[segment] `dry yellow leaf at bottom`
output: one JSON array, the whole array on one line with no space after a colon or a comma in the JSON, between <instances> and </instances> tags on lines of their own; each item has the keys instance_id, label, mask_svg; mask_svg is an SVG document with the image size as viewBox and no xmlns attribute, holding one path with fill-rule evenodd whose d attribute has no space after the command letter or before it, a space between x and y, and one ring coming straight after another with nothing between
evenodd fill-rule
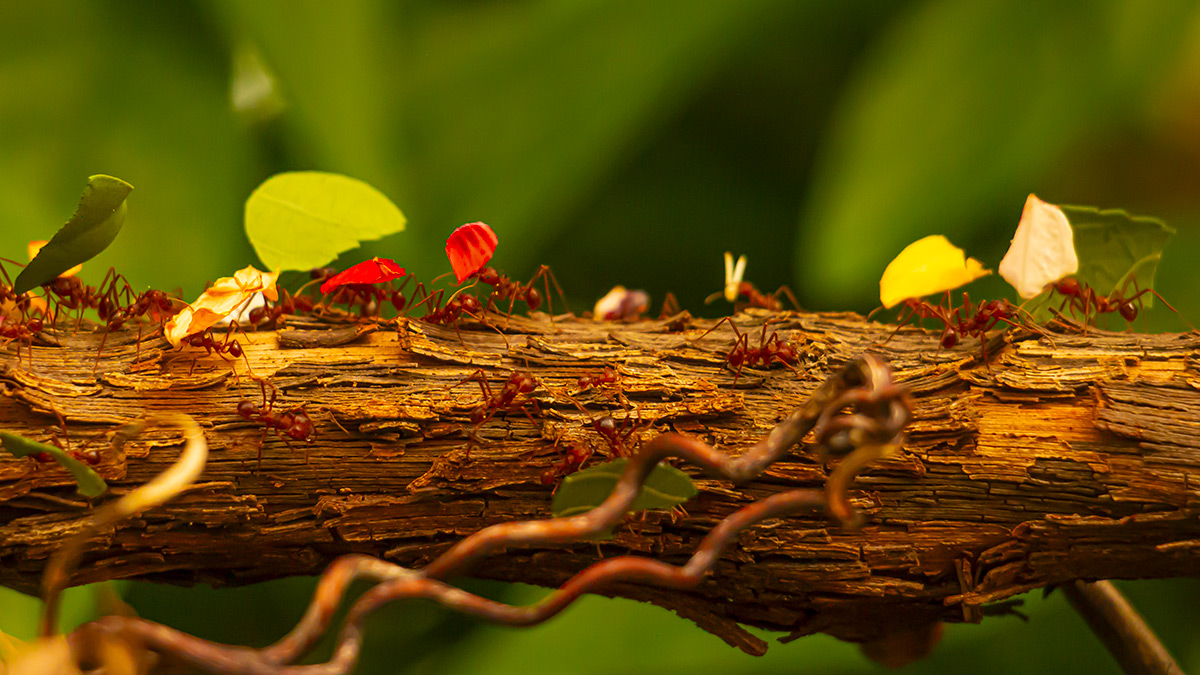
<instances>
[{"instance_id":1,"label":"dry yellow leaf at bottom","mask_svg":"<svg viewBox=\"0 0 1200 675\"><path fill-rule=\"evenodd\" d=\"M982 263L975 259L966 257L962 249L955 246L943 235L930 235L910 244L887 266L880 280L880 300L885 308L890 308L910 298L917 298L956 289L976 279L991 274L991 270L984 269Z\"/></svg>"}]
</instances>

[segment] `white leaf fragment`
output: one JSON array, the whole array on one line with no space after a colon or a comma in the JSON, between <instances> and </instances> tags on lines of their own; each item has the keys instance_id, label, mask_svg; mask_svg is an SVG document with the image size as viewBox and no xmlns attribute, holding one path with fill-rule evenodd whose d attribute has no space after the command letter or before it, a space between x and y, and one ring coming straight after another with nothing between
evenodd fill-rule
<instances>
[{"instance_id":1,"label":"white leaf fragment","mask_svg":"<svg viewBox=\"0 0 1200 675\"><path fill-rule=\"evenodd\" d=\"M1078 259L1074 247L1072 231L1066 216L1058 206L1044 202L1031 193L1025 204L1022 215L1008 251L999 265L999 274L1014 287L1022 298L1029 299L1038 296L1048 285L1075 273L1078 269Z\"/></svg>"}]
</instances>

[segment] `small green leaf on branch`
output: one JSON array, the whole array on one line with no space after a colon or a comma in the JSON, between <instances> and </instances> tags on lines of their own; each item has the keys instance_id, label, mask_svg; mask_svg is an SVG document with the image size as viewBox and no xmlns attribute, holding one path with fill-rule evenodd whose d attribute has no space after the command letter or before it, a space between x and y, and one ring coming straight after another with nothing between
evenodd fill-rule
<instances>
[{"instance_id":1,"label":"small green leaf on branch","mask_svg":"<svg viewBox=\"0 0 1200 675\"><path fill-rule=\"evenodd\" d=\"M95 471L56 446L37 442L15 434L0 431L0 444L13 455L19 458L44 453L49 455L70 472L77 483L77 492L85 497L92 498L100 496L107 490L107 484Z\"/></svg>"},{"instance_id":2,"label":"small green leaf on branch","mask_svg":"<svg viewBox=\"0 0 1200 675\"><path fill-rule=\"evenodd\" d=\"M104 250L115 238L123 225L127 211L126 198L133 189L132 185L118 178L101 174L89 177L77 209L69 220L39 252L18 276L14 284L14 293L22 294L38 286L48 283L67 270L90 259Z\"/></svg>"},{"instance_id":3,"label":"small green leaf on branch","mask_svg":"<svg viewBox=\"0 0 1200 675\"><path fill-rule=\"evenodd\" d=\"M245 225L247 236L259 257L269 270L309 270L329 264L341 253L359 246L362 241L380 238L404 230L406 217L386 196L366 183L343 175L319 172L290 172L274 175L256 188L247 201L245 208Z\"/></svg>"},{"instance_id":4,"label":"small green leaf on branch","mask_svg":"<svg viewBox=\"0 0 1200 675\"><path fill-rule=\"evenodd\" d=\"M620 458L579 471L564 478L554 495L551 507L553 515L557 517L570 516L588 511L600 505L612 492L625 470L628 460ZM648 509L670 509L697 495L698 490L691 478L681 470L660 462L650 473L630 507L630 512Z\"/></svg>"}]
</instances>

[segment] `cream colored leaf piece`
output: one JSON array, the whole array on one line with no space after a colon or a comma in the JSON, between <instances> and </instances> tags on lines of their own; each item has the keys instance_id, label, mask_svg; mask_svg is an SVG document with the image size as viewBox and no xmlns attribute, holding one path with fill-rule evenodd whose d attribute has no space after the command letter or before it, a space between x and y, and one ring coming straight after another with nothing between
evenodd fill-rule
<instances>
[{"instance_id":1,"label":"cream colored leaf piece","mask_svg":"<svg viewBox=\"0 0 1200 675\"><path fill-rule=\"evenodd\" d=\"M1047 285L1058 281L1078 271L1078 261L1073 240L1073 233L1066 216L1058 206L1043 201L1031 193L1027 199L1010 247L999 266L999 274L1014 287L1023 299L1033 298L1042 293Z\"/></svg>"},{"instance_id":2,"label":"cream colored leaf piece","mask_svg":"<svg viewBox=\"0 0 1200 675\"><path fill-rule=\"evenodd\" d=\"M993 272L984 268L980 261L966 257L962 249L955 246L943 235L929 235L907 246L886 268L880 280L880 300L885 308L891 308L911 298L918 298L937 293L953 290Z\"/></svg>"},{"instance_id":3,"label":"cream colored leaf piece","mask_svg":"<svg viewBox=\"0 0 1200 675\"><path fill-rule=\"evenodd\" d=\"M217 280L198 299L169 320L164 329L165 338L174 346L178 347L187 336L206 330L252 301L255 295L259 293L272 302L279 300L276 285L279 273L265 273L249 265L231 277L224 277Z\"/></svg>"}]
</instances>

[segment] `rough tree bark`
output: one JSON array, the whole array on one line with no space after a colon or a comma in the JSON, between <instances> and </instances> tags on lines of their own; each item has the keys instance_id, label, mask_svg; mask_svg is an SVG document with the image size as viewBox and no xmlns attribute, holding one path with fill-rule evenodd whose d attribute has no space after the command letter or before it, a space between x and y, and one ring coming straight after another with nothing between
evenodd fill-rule
<instances>
[{"instance_id":1,"label":"rough tree bark","mask_svg":"<svg viewBox=\"0 0 1200 675\"><path fill-rule=\"evenodd\" d=\"M548 516L551 490L538 479L571 443L610 452L591 424L606 413L642 441L667 429L690 434L734 454L754 443L839 365L867 350L883 357L912 392L914 416L902 457L881 461L854 484L855 504L868 515L866 527L851 533L819 518L789 517L751 528L696 592L680 593L628 584L611 592L673 609L749 652L766 647L737 624L863 641L934 620L979 621L989 605L1024 591L1077 579L1196 576L1200 562L1200 334L1057 333L1050 337L1012 331L989 341L990 365L980 361L978 343L938 351L936 336L907 328L885 343L892 329L849 314L751 312L736 316L738 329L757 345L764 324L798 349L796 369L744 370L736 384L724 357L736 338L727 323L698 339L715 322L688 317L624 324L513 318L505 336L487 326L439 327L415 321L376 325L307 325L241 336L246 362L171 350L159 336L137 343L137 331L109 335L97 364L100 333L48 332L36 345L0 354L0 429L46 441L64 417L72 446L102 448L100 471L118 495L166 468L179 454L180 437L161 429L115 452L106 445L114 427L150 411L185 411L205 425L212 455L201 482L177 500L93 541L74 582L133 577L176 583L239 584L296 574L316 574L338 554L363 551L406 566L421 566L462 536L494 523ZM808 444L748 485L703 479L683 518L657 512L630 516L611 541L507 552L474 569L477 576L553 586L602 556L633 552L669 561L685 559L714 522L756 499L795 487L822 487L828 472ZM74 495L70 477L55 465L0 457L0 584L35 593L47 556L88 517L91 506ZM260 385L247 375L247 366L279 389L276 412L303 404L318 426L311 448L265 434L261 469L255 467L262 427L237 416L239 400L261 401ZM529 372L541 382L526 410L500 411L471 437L470 411L483 400L478 384L459 382L480 368L496 393L513 369ZM618 384L580 391L577 379L616 366Z\"/></svg>"}]
</instances>

